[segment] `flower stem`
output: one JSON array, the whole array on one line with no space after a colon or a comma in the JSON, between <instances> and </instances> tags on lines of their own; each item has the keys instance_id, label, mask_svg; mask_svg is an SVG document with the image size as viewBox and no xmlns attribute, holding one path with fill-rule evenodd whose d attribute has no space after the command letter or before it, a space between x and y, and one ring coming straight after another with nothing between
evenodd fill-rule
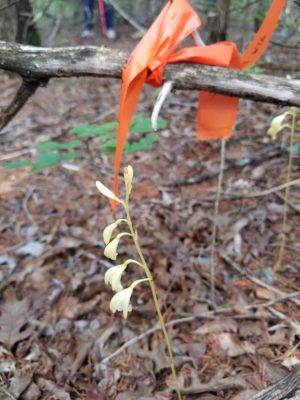
<instances>
[{"instance_id":1,"label":"flower stem","mask_svg":"<svg viewBox=\"0 0 300 400\"><path fill-rule=\"evenodd\" d=\"M146 262L139 243L137 233L133 228L132 222L129 210L129 200L127 195L124 209L125 208L128 226L134 242L137 252L139 256L144 269L146 275L148 279L155 307L161 327L169 356L170 362L170 367L175 385L178 400L182 400L182 396L180 390L179 383L177 377L172 349L164 318L161 312L156 292L154 280L150 270Z\"/></svg>"},{"instance_id":2,"label":"flower stem","mask_svg":"<svg viewBox=\"0 0 300 400\"><path fill-rule=\"evenodd\" d=\"M282 238L280 246L279 253L277 261L275 265L275 272L280 272L282 267L282 263L285 251L286 243L287 239L288 223L288 205L290 189L289 185L285 188L284 209L283 213L282 232ZM290 115L292 116L292 120L291 125L288 125L290 132L290 147L294 146L296 126L297 116L297 112L295 107L292 107ZM293 156L291 149L289 153L288 165L288 169L286 181L288 183L291 181L292 174L292 170Z\"/></svg>"}]
</instances>

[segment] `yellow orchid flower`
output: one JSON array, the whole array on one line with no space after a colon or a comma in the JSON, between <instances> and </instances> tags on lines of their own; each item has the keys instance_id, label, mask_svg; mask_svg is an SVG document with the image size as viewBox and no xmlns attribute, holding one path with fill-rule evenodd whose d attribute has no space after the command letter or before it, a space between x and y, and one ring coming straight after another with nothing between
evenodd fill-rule
<instances>
[{"instance_id":1,"label":"yellow orchid flower","mask_svg":"<svg viewBox=\"0 0 300 400\"><path fill-rule=\"evenodd\" d=\"M121 277L127 266L125 263L110 268L107 270L104 276L104 280L106 285L111 284L112 288L112 290L117 292L122 291L123 287L121 283Z\"/></svg>"},{"instance_id":2,"label":"yellow orchid flower","mask_svg":"<svg viewBox=\"0 0 300 400\"><path fill-rule=\"evenodd\" d=\"M117 311L123 311L123 315L125 319L127 319L128 313L132 311L132 306L130 303L131 296L133 292L133 290L138 284L142 282L149 281L148 277L143 279L140 279L133 282L128 288L121 290L115 294L112 298L110 302L110 310L114 313Z\"/></svg>"},{"instance_id":3,"label":"yellow orchid flower","mask_svg":"<svg viewBox=\"0 0 300 400\"><path fill-rule=\"evenodd\" d=\"M267 134L270 135L273 140L276 140L278 133L282 130L287 127L289 128L290 126L289 124L285 124L283 123L286 117L286 116L290 114L290 112L289 111L275 117L271 122L270 128L268 129Z\"/></svg>"},{"instance_id":4,"label":"yellow orchid flower","mask_svg":"<svg viewBox=\"0 0 300 400\"><path fill-rule=\"evenodd\" d=\"M118 226L121 222L127 222L126 219L118 219L118 220L111 224L106 227L103 232L103 240L106 245L111 241L111 237L113 233L113 232Z\"/></svg>"},{"instance_id":5,"label":"yellow orchid flower","mask_svg":"<svg viewBox=\"0 0 300 400\"><path fill-rule=\"evenodd\" d=\"M124 236L131 236L131 234L129 233L121 233L115 237L111 242L107 244L104 251L104 255L108 258L112 260L116 260L118 254L117 251L118 246L120 239Z\"/></svg>"}]
</instances>

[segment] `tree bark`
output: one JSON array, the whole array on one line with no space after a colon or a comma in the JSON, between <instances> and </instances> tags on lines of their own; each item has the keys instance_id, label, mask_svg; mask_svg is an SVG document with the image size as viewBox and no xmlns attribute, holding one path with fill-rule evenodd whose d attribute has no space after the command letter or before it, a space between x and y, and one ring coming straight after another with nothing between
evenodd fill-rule
<instances>
[{"instance_id":1,"label":"tree bark","mask_svg":"<svg viewBox=\"0 0 300 400\"><path fill-rule=\"evenodd\" d=\"M19 43L37 45L41 45L39 34L36 25L32 23L34 15L32 7L30 0L22 0L17 3L17 11L18 17L17 30L16 41Z\"/></svg>"},{"instance_id":2,"label":"tree bark","mask_svg":"<svg viewBox=\"0 0 300 400\"><path fill-rule=\"evenodd\" d=\"M227 32L229 24L231 0L222 0L221 3L221 12L220 25L220 29L219 40L222 41L226 41L227 37Z\"/></svg>"},{"instance_id":3,"label":"tree bark","mask_svg":"<svg viewBox=\"0 0 300 400\"><path fill-rule=\"evenodd\" d=\"M117 50L91 46L85 47L43 48L19 45L12 43L0 42L0 69L15 72L26 78L41 79L56 77L84 76L107 77L120 79L122 67L129 55ZM251 75L247 73L231 69L187 63L166 65L164 73L164 80L174 80L174 89L193 90L205 90L253 100L263 102L300 107L300 80L279 78L263 75Z\"/></svg>"},{"instance_id":4,"label":"tree bark","mask_svg":"<svg viewBox=\"0 0 300 400\"><path fill-rule=\"evenodd\" d=\"M9 41L11 42L16 41L20 43L26 43L36 45L40 45L40 39L38 31L35 24L32 23L33 17L33 10L31 5L30 0L3 0L0 5L0 40Z\"/></svg>"},{"instance_id":5,"label":"tree bark","mask_svg":"<svg viewBox=\"0 0 300 400\"><path fill-rule=\"evenodd\" d=\"M300 400L300 364L298 364L289 374L278 382L267 388L260 391L253 396L250 400Z\"/></svg>"},{"instance_id":6,"label":"tree bark","mask_svg":"<svg viewBox=\"0 0 300 400\"><path fill-rule=\"evenodd\" d=\"M0 3L0 40L9 41L14 41L16 37L17 33L17 21L18 17L17 10L17 5L16 1L11 0L7 0Z\"/></svg>"},{"instance_id":7,"label":"tree bark","mask_svg":"<svg viewBox=\"0 0 300 400\"><path fill-rule=\"evenodd\" d=\"M39 82L43 84L53 77L89 76L121 79L123 65L129 56L121 51L99 47L82 47L46 48L27 46L12 43L0 42L0 69L17 73L28 81ZM269 103L300 107L300 80L296 80L260 75L251 75L244 72L218 67L183 63L179 64L167 65L164 72L164 79L174 81L173 89L194 90L203 90ZM6 110L14 110L13 115L18 108L12 103ZM0 115L0 119L7 124L9 120L5 115ZM24 91L23 98L18 104L24 104ZM30 96L31 91L25 91ZM5 126L1 125L0 130ZM19 99L15 98L14 102Z\"/></svg>"}]
</instances>

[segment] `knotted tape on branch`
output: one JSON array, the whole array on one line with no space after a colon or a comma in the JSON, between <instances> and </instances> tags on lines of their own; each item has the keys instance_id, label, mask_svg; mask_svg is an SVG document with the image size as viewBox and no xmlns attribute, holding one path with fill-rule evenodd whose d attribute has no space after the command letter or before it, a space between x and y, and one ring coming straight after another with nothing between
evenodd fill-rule
<instances>
[{"instance_id":1,"label":"knotted tape on branch","mask_svg":"<svg viewBox=\"0 0 300 400\"><path fill-rule=\"evenodd\" d=\"M260 28L244 53L240 54L235 43L229 42L221 42L203 47L199 46L188 47L175 52L183 41L200 27L201 22L197 14L187 0L169 0L159 15L133 51L123 69L116 151L114 177L114 194L118 193L118 177L123 151L131 121L135 111L140 94L145 83L157 87L162 85L164 68L167 63L190 62L243 70L255 64L264 52L275 29L286 2L285 0L274 0ZM239 98L204 91L200 91L198 113L198 137L202 140L227 138L231 136L234 123L237 118Z\"/></svg>"}]
</instances>

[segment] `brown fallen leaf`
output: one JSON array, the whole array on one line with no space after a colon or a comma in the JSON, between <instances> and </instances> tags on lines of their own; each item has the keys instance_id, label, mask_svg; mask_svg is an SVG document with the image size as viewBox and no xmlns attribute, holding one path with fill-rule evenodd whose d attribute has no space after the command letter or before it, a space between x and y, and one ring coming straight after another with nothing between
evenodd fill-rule
<instances>
[{"instance_id":1,"label":"brown fallen leaf","mask_svg":"<svg viewBox=\"0 0 300 400\"><path fill-rule=\"evenodd\" d=\"M216 339L221 349L222 350L230 357L236 357L243 354L254 354L255 352L255 346L251 343L248 341L241 341L234 337L232 334L228 333L222 333L217 336L216 334Z\"/></svg>"},{"instance_id":2,"label":"brown fallen leaf","mask_svg":"<svg viewBox=\"0 0 300 400\"><path fill-rule=\"evenodd\" d=\"M88 390L86 394L85 400L107 400L107 396L101 391L96 387Z\"/></svg>"},{"instance_id":3,"label":"brown fallen leaf","mask_svg":"<svg viewBox=\"0 0 300 400\"><path fill-rule=\"evenodd\" d=\"M206 335L210 333L229 332L237 332L238 326L237 322L233 319L229 318L224 318L220 317L222 318L216 318L215 320L206 322L200 327L194 331L194 334L202 335Z\"/></svg>"},{"instance_id":4,"label":"brown fallen leaf","mask_svg":"<svg viewBox=\"0 0 300 400\"><path fill-rule=\"evenodd\" d=\"M56 400L71 400L69 393L66 392L64 388L57 386L55 382L43 378L39 378L37 382L39 387L42 391L47 392L52 395L50 397Z\"/></svg>"},{"instance_id":5,"label":"brown fallen leaf","mask_svg":"<svg viewBox=\"0 0 300 400\"><path fill-rule=\"evenodd\" d=\"M30 306L30 301L26 298L20 301L16 297L15 290L10 286L6 291L5 296L5 300L4 304L2 304L0 309L1 313L0 320L0 342L4 344L10 351L16 343L29 337L33 332L33 327L31 326L24 330L22 330L28 323L31 315Z\"/></svg>"},{"instance_id":6,"label":"brown fallen leaf","mask_svg":"<svg viewBox=\"0 0 300 400\"><path fill-rule=\"evenodd\" d=\"M29 369L25 368L19 371L16 371L15 375L11 380L8 387L2 386L1 384L0 389L0 400L17 399L21 398L20 397L29 386L31 383L33 374L32 373Z\"/></svg>"}]
</instances>

